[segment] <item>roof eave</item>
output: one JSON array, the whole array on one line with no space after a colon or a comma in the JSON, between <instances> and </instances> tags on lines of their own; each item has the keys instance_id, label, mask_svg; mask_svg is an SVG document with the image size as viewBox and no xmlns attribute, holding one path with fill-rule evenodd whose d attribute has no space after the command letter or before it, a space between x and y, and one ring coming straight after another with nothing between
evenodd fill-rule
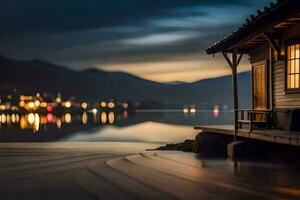
<instances>
[{"instance_id":1,"label":"roof eave","mask_svg":"<svg viewBox=\"0 0 300 200\"><path fill-rule=\"evenodd\" d=\"M270 18L269 14L272 13L278 13L278 9L282 7L285 12L289 9L294 11L300 9L296 9L294 8L299 8L300 4L298 0L282 0L272 7L265 10L265 12L260 15L256 17L251 21L244 25L236 31L231 34L209 48L205 50L208 55L215 54L223 52L227 52L227 53L231 52L233 48L237 48L236 44L240 43L246 38L252 35L253 37L253 32L257 34L260 34L267 30L267 26L260 27L255 29L252 27L258 24L262 25L262 23L261 22L265 20ZM243 49L239 51L247 52L250 50L248 49ZM284 15L288 15L294 13L291 11L290 13ZM281 16L284 17L288 17L286 16ZM259 28L260 32L258 30ZM290 3L289 5L287 4ZM272 24L271 22L270 25ZM264 30L261 29L263 28Z\"/></svg>"}]
</instances>

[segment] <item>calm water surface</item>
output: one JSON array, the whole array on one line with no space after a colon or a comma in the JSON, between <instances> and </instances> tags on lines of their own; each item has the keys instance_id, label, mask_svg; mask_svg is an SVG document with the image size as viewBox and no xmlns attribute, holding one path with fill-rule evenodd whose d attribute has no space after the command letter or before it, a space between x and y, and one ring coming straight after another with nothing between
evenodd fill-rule
<instances>
[{"instance_id":1,"label":"calm water surface","mask_svg":"<svg viewBox=\"0 0 300 200\"><path fill-rule=\"evenodd\" d=\"M104 152L112 150L125 153L124 149L129 150L139 151L146 148L159 146L166 143L176 142L180 142L186 139L193 139L197 133L192 127L196 125L223 124L231 124L233 117L232 112L221 112L217 115L211 111L199 111L194 114L185 114L181 111L171 110L166 111L152 110L142 110L129 113L99 112L95 114L89 112L77 114L64 113L63 115L57 116L50 114L45 115L34 113L24 115L0 114L1 118L0 129L0 142L2 142L2 147L7 149L16 142L48 142L46 143L29 143L20 145L20 149L27 148L42 148L38 145L52 149L63 146L64 148L77 149L83 149L94 148ZM225 158L217 159L200 159L197 154L188 154L177 152L166 153L174 159L191 166L195 165L202 168L206 172L219 176L221 181L223 176L229 174L241 180L245 179L249 181L266 184L276 188L277 187L289 188L288 192L300 192L300 170L294 167L276 163L264 162L240 161L230 161Z\"/></svg>"},{"instance_id":2,"label":"calm water surface","mask_svg":"<svg viewBox=\"0 0 300 200\"><path fill-rule=\"evenodd\" d=\"M177 110L170 110L166 111L156 110L139 110L141 111L119 113L109 112L99 112L95 114L88 112L77 114L65 113L60 116L56 116L50 113L44 114L31 113L22 115L12 114L4 114L0 115L1 119L0 128L0 142L18 142L41 141L45 142L58 141L88 141L92 142L99 141L122 142L139 142L162 143L179 142L188 139L193 139L198 132L193 130L193 126L203 124L230 124L232 121L232 112L220 112L218 116L211 111L201 111L191 114L185 114L181 111Z\"/></svg>"}]
</instances>

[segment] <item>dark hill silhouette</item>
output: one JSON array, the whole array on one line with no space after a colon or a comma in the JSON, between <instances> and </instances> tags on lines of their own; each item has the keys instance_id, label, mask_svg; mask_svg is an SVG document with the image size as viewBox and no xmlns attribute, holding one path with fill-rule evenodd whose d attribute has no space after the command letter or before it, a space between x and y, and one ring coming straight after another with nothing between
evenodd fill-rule
<instances>
[{"instance_id":1,"label":"dark hill silhouette","mask_svg":"<svg viewBox=\"0 0 300 200\"><path fill-rule=\"evenodd\" d=\"M123 100L143 100L154 101L169 104L193 104L206 105L210 106L214 104L226 104L231 105L232 100L231 89L231 76L227 76L199 81L191 83L178 82L175 84L167 84L159 83L147 80L122 72L107 72L95 69L90 69L82 71L74 71L63 67L38 60L30 61L18 61L0 56L0 68L3 70L0 74L0 86L5 86L9 88L16 88L18 91L31 93L44 91L54 93L61 92L66 97L74 96L83 100L105 98L111 98ZM243 106L250 105L250 72L239 74L239 89L240 101Z\"/></svg>"}]
</instances>

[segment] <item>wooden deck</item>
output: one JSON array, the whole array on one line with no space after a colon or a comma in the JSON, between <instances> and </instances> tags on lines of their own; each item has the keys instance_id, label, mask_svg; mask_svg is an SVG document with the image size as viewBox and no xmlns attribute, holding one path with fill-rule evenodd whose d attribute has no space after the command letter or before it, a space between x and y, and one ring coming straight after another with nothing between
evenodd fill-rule
<instances>
[{"instance_id":1,"label":"wooden deck","mask_svg":"<svg viewBox=\"0 0 300 200\"><path fill-rule=\"evenodd\" d=\"M277 143L281 144L285 144L297 146L300 146L300 132L294 132L279 130L272 129L264 130L254 130L250 132L247 130L243 130L239 129L237 135L239 137L249 138L253 139L260 140ZM198 126L193 128L196 130L200 130L204 132L219 133L221 134L234 135L233 129L233 125L210 125L208 126Z\"/></svg>"}]
</instances>

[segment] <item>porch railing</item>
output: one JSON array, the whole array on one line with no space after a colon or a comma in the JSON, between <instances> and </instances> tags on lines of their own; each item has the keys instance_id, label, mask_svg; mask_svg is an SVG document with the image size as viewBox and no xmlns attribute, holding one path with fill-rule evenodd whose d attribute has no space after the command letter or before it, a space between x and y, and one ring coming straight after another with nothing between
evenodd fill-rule
<instances>
[{"instance_id":1,"label":"porch railing","mask_svg":"<svg viewBox=\"0 0 300 200\"><path fill-rule=\"evenodd\" d=\"M254 128L263 128L268 129L272 127L272 110L266 109L239 109L234 112L237 112L238 120L237 119L238 127L239 129L243 129L243 126L245 125L249 126L248 127L250 133Z\"/></svg>"}]
</instances>

